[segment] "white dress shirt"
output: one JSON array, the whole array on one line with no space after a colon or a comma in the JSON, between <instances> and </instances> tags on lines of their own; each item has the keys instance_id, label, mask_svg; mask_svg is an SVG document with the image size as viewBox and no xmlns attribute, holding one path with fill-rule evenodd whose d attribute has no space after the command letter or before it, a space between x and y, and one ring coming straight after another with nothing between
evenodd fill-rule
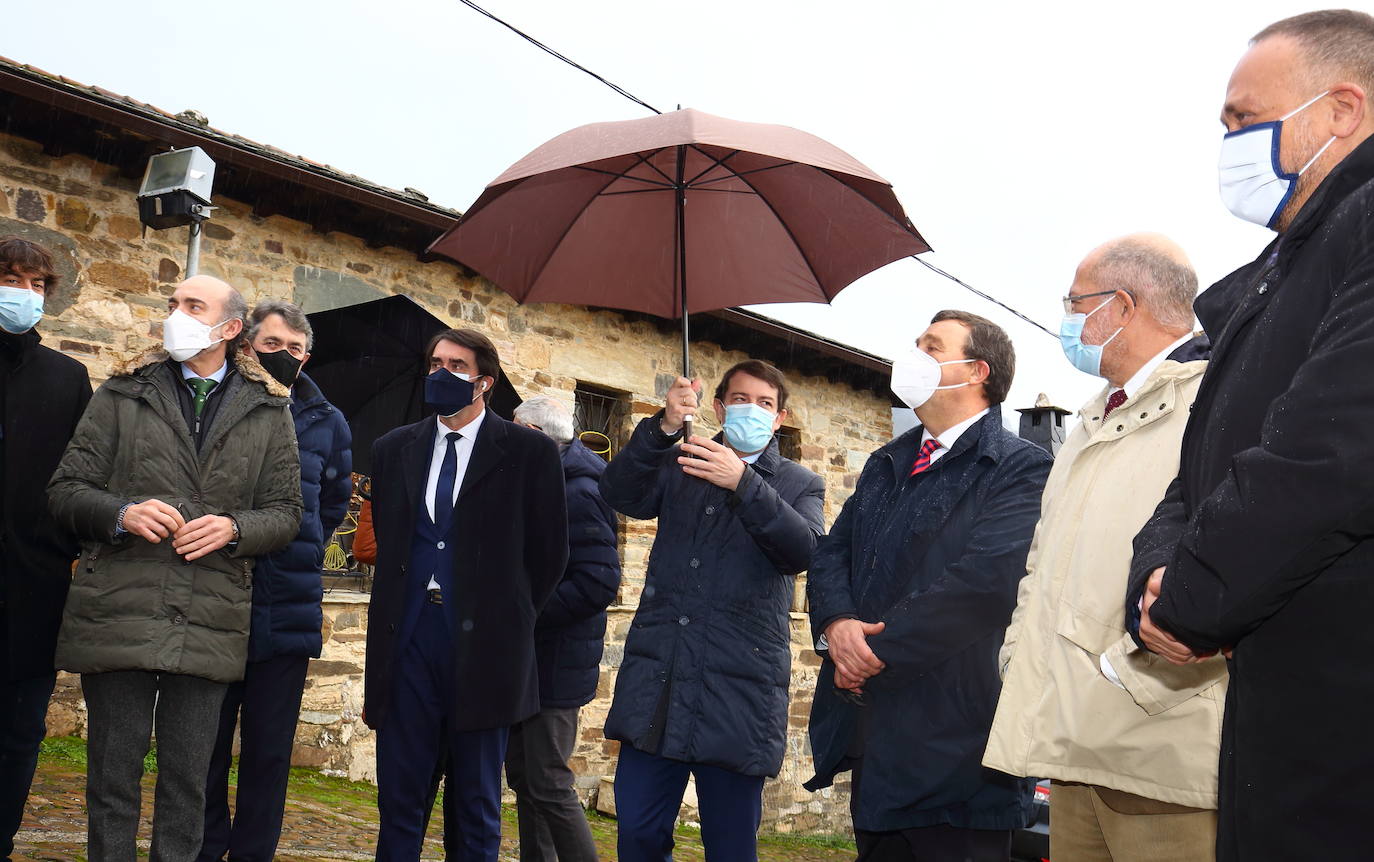
<instances>
[{"instance_id":1,"label":"white dress shirt","mask_svg":"<svg viewBox=\"0 0 1374 862\"><path fill-rule=\"evenodd\" d=\"M435 505L439 476L448 445L447 435L454 432L435 416L435 433L424 498L426 508L431 520L435 519ZM476 438L485 416L485 407L477 417L457 430L459 438L455 443L457 466L451 502L455 505L460 492ZM426 588L438 589L439 585L432 575Z\"/></svg>"},{"instance_id":2,"label":"white dress shirt","mask_svg":"<svg viewBox=\"0 0 1374 862\"><path fill-rule=\"evenodd\" d=\"M929 460L932 465L949 451L962 435L966 431L990 412L990 408L985 408L967 419L947 429L938 436L931 434L928 429L923 428L921 443L922 447L929 439L937 439L941 445L930 454Z\"/></svg>"},{"instance_id":3,"label":"white dress shirt","mask_svg":"<svg viewBox=\"0 0 1374 862\"><path fill-rule=\"evenodd\" d=\"M214 380L218 383L222 383L227 371L228 364L226 360L216 371L204 378ZM187 363L181 363L181 367L184 380L196 379L200 379L200 375L193 371Z\"/></svg>"}]
</instances>

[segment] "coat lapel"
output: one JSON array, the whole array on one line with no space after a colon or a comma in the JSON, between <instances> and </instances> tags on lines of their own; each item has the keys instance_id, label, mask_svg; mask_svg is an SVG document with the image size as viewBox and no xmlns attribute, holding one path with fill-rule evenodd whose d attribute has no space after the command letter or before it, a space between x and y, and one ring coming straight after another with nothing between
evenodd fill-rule
<instances>
[{"instance_id":1,"label":"coat lapel","mask_svg":"<svg viewBox=\"0 0 1374 862\"><path fill-rule=\"evenodd\" d=\"M435 419L431 417L416 424L414 433L401 449L401 457L405 495L408 505L407 518L414 518L417 505L423 505L422 497L426 483L426 478L429 461L433 448L433 437L435 433ZM413 520L409 522L413 526Z\"/></svg>"},{"instance_id":2,"label":"coat lapel","mask_svg":"<svg viewBox=\"0 0 1374 862\"><path fill-rule=\"evenodd\" d=\"M501 462L505 454L508 434L507 421L488 410L476 439L459 492L458 500L460 504L471 488L491 470Z\"/></svg>"}]
</instances>

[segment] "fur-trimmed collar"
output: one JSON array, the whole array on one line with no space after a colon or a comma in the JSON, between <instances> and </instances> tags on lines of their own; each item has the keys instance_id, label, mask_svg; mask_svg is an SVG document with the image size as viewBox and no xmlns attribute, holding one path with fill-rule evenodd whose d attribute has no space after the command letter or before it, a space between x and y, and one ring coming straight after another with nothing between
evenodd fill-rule
<instances>
[{"instance_id":1,"label":"fur-trimmed collar","mask_svg":"<svg viewBox=\"0 0 1374 862\"><path fill-rule=\"evenodd\" d=\"M263 385L269 395L279 397L289 397L291 391L270 375L246 348L240 350L233 360L238 373L246 379ZM169 360L170 356L163 347L157 346L148 349L128 360L115 366L112 372L111 377L130 377L145 369Z\"/></svg>"}]
</instances>

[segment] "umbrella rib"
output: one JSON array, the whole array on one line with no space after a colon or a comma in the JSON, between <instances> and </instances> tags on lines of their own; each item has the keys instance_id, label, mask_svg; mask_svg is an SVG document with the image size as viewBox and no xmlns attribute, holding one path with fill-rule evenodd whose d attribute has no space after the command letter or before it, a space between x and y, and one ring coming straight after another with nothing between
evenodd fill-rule
<instances>
[{"instance_id":1,"label":"umbrella rib","mask_svg":"<svg viewBox=\"0 0 1374 862\"><path fill-rule=\"evenodd\" d=\"M662 183L652 179L643 177L631 176L623 172L617 172L601 169L588 167L584 165L575 165L574 168L580 170L588 172L596 173L615 178L641 182L647 184L669 189L674 188L670 183Z\"/></svg>"},{"instance_id":2,"label":"umbrella rib","mask_svg":"<svg viewBox=\"0 0 1374 862\"><path fill-rule=\"evenodd\" d=\"M718 166L723 168L725 162L742 152L738 149L735 149L723 156L718 158L714 157L702 150L697 145L691 144L691 149L708 159L712 160L710 164L700 172L684 183L684 186L690 188L702 177Z\"/></svg>"},{"instance_id":3,"label":"umbrella rib","mask_svg":"<svg viewBox=\"0 0 1374 862\"><path fill-rule=\"evenodd\" d=\"M927 246L927 251L931 250L928 244L911 223L908 217L905 223L901 222L876 202L860 191L839 179L836 175L855 176L810 165L806 167L811 167L843 185L875 209L879 210L885 218L914 236ZM859 177L855 179L864 179ZM887 188L891 188L890 184Z\"/></svg>"},{"instance_id":4,"label":"umbrella rib","mask_svg":"<svg viewBox=\"0 0 1374 862\"><path fill-rule=\"evenodd\" d=\"M751 169L746 171L734 172L727 176L703 181L691 187L694 189L704 190L703 187L709 184L724 182L734 178L801 164L794 161L788 161L759 168Z\"/></svg>"}]
</instances>

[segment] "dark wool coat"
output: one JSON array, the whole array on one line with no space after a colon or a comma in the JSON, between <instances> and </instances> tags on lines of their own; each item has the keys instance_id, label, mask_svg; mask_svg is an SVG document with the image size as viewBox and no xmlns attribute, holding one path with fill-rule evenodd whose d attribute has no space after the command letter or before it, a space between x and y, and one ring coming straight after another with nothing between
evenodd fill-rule
<instances>
[{"instance_id":1,"label":"dark wool coat","mask_svg":"<svg viewBox=\"0 0 1374 862\"><path fill-rule=\"evenodd\" d=\"M599 494L598 481L607 463L574 438L561 452L566 490L569 554L564 574L537 620L535 633L541 708L581 707L596 695L606 624L606 609L615 598L619 587L621 571L617 545L616 515Z\"/></svg>"},{"instance_id":2,"label":"dark wool coat","mask_svg":"<svg viewBox=\"0 0 1374 862\"><path fill-rule=\"evenodd\" d=\"M74 672L163 671L230 683L243 678L250 621L253 558L284 546L297 532L301 514L298 456L286 390L250 356L238 357L199 453L180 407L181 371L160 348L136 358L106 381L94 395L48 487L49 504L58 523L82 539L84 549L66 602L57 650L57 667ZM207 514L230 514L241 528L237 547L218 550L189 564L176 554L169 538L155 544L133 534L112 539L119 511L125 504L155 498L180 509L187 522Z\"/></svg>"},{"instance_id":3,"label":"dark wool coat","mask_svg":"<svg viewBox=\"0 0 1374 862\"><path fill-rule=\"evenodd\" d=\"M909 476L923 436L919 426L876 451L866 463L856 489L818 549L807 582L814 638L818 639L829 623L844 616L887 625L867 641L886 668L865 683L861 708L835 694L833 664L826 653L812 706L810 732L816 775L805 785L812 791L831 784L835 775L854 766L853 755L862 755L862 793L853 819L856 830L887 831L944 824L963 828L1013 830L1029 823L1033 780L1012 777L981 766L1000 691L997 657L1014 608L1052 458L1042 449L1003 429L998 406L963 433L949 452L916 477Z\"/></svg>"},{"instance_id":4,"label":"dark wool coat","mask_svg":"<svg viewBox=\"0 0 1374 862\"><path fill-rule=\"evenodd\" d=\"M60 529L48 510L45 489L92 395L86 366L40 344L39 334L32 330L19 336L0 332L0 379L3 465L0 472L3 482L0 527L0 585L7 642L2 650L7 662L0 670L0 678L18 680L51 674L57 635L71 575L71 564L80 551L75 537Z\"/></svg>"},{"instance_id":5,"label":"dark wool coat","mask_svg":"<svg viewBox=\"0 0 1374 862\"><path fill-rule=\"evenodd\" d=\"M1235 646L1222 733L1218 860L1349 859L1369 857L1366 817L1374 788L1374 736L1359 717L1374 697L1374 396L1374 140L1370 137L1328 175L1287 230L1253 261L1201 294L1194 307L1214 346L1183 440L1179 476L1136 541L1127 624L1137 625L1136 599L1153 568L1167 566L1160 598L1151 609L1152 621L1198 651Z\"/></svg>"},{"instance_id":6,"label":"dark wool coat","mask_svg":"<svg viewBox=\"0 0 1374 862\"><path fill-rule=\"evenodd\" d=\"M451 695L458 703L448 728L452 732L508 727L534 715L540 707L534 648L534 622L562 575L568 556L567 520L562 466L556 444L542 432L519 426L487 411L473 448L452 515L453 540L457 548L451 582L457 598L442 605L452 615L465 608L463 620L453 619L454 678ZM418 588L407 569L435 438L436 418L432 416L391 431L372 446L372 506L377 553L366 644L365 713L368 725L377 729L387 721L398 652L397 634L405 609L408 588Z\"/></svg>"},{"instance_id":7,"label":"dark wool coat","mask_svg":"<svg viewBox=\"0 0 1374 862\"><path fill-rule=\"evenodd\" d=\"M322 566L325 543L344 518L352 492L352 435L344 416L327 401L310 378L302 372L291 389L291 408L300 459L303 514L298 532L286 547L258 559L254 571L249 661L260 661L276 656L319 656L322 648Z\"/></svg>"},{"instance_id":8,"label":"dark wool coat","mask_svg":"<svg viewBox=\"0 0 1374 862\"><path fill-rule=\"evenodd\" d=\"M710 765L753 776L775 776L780 769L785 746L790 676L790 610L795 575L809 567L814 546L823 529L824 482L818 475L780 456L776 437L731 492L684 473L676 460L680 451L660 429L661 413L640 422L628 446L615 457L601 478L601 493L613 508L633 518L659 518L645 585L627 642L604 735L669 759Z\"/></svg>"}]
</instances>

